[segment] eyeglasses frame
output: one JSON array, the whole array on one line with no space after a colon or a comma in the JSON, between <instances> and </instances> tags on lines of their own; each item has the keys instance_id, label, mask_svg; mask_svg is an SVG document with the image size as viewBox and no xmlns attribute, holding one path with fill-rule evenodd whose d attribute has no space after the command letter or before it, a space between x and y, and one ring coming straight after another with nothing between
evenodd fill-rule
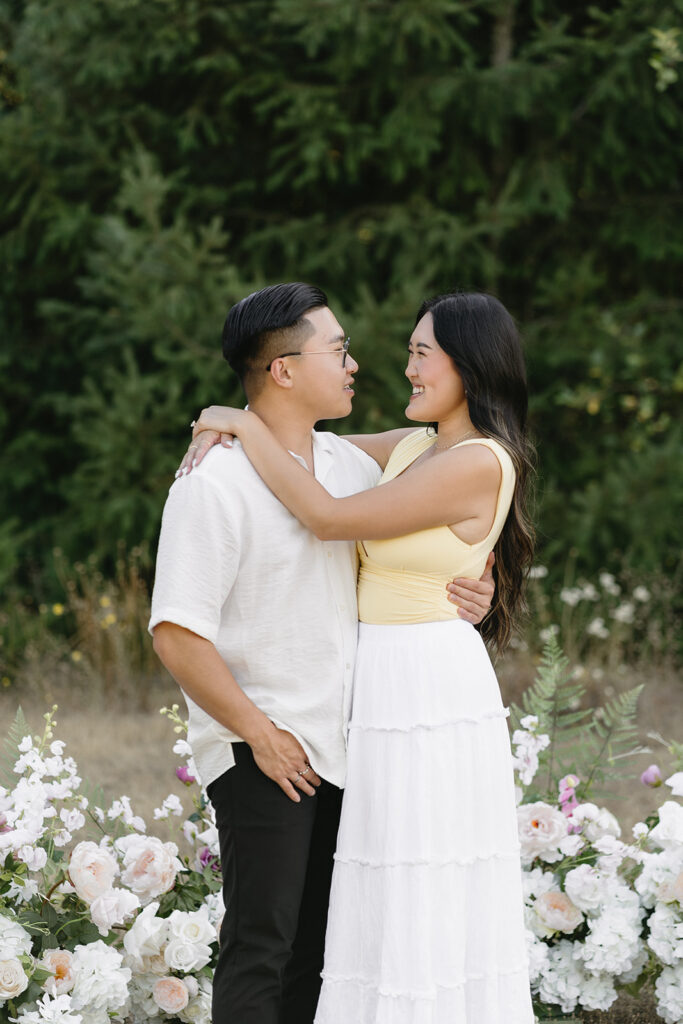
<instances>
[{"instance_id":1,"label":"eyeglasses frame","mask_svg":"<svg viewBox=\"0 0 683 1024\"><path fill-rule=\"evenodd\" d=\"M303 351L284 353L274 358L265 368L266 372L270 371L272 364L276 359L285 358L291 356L297 356L315 354L323 354L338 353L340 349L328 349L324 350ZM350 336L347 336L344 341L341 350L342 352L342 358L341 367L345 367L350 341Z\"/></svg>"}]
</instances>

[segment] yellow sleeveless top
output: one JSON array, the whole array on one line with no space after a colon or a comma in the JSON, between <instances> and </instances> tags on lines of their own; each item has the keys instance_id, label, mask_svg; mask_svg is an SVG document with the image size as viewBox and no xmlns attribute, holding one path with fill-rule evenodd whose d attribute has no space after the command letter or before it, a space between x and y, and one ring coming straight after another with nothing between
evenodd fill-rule
<instances>
[{"instance_id":1,"label":"yellow sleeveless top","mask_svg":"<svg viewBox=\"0 0 683 1024\"><path fill-rule=\"evenodd\" d=\"M482 575L488 553L494 546L503 528L512 500L515 483L515 471L510 455L500 443L488 438L477 438L462 442L458 445L483 444L497 456L502 472L494 520L488 535L481 541L469 544L457 537L448 526L430 528L396 538L358 542L360 563L358 589L359 619L363 622L375 624L400 624L450 620L457 617L457 607L447 599L446 585L454 576L476 578ZM403 439L393 450L379 484L392 480L435 443L436 437L422 428Z\"/></svg>"}]
</instances>

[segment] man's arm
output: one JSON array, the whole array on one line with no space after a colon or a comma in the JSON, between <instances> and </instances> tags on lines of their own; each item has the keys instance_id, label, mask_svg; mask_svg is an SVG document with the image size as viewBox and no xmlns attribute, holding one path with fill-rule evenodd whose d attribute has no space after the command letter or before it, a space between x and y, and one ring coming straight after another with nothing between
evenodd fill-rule
<instances>
[{"instance_id":1,"label":"man's arm","mask_svg":"<svg viewBox=\"0 0 683 1024\"><path fill-rule=\"evenodd\" d=\"M227 729L247 742L261 771L279 785L288 797L295 802L301 801L297 790L313 796L320 780L313 768L309 768L305 752L296 738L290 733L275 726L268 718L245 694L213 644L189 630L170 622L162 621L154 628L153 639L154 650L186 694L209 715Z\"/></svg>"}]
</instances>

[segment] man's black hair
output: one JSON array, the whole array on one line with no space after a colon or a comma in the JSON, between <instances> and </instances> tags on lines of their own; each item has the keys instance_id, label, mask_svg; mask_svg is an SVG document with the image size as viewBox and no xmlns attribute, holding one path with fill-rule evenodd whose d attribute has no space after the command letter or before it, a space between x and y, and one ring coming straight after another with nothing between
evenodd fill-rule
<instances>
[{"instance_id":1,"label":"man's black hair","mask_svg":"<svg viewBox=\"0 0 683 1024\"><path fill-rule=\"evenodd\" d=\"M222 340L223 356L248 390L248 379L257 372L263 372L266 365L279 354L273 350L273 340L284 343L290 333L301 327L306 313L314 309L328 306L327 296L320 288L301 282L295 282L268 286L245 297L229 310L223 327Z\"/></svg>"}]
</instances>

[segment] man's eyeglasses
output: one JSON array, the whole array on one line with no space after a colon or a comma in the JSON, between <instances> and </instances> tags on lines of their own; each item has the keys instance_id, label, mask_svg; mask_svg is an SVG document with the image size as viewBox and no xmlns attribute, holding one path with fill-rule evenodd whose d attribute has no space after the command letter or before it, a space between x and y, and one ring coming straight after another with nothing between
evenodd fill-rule
<instances>
[{"instance_id":1,"label":"man's eyeglasses","mask_svg":"<svg viewBox=\"0 0 683 1024\"><path fill-rule=\"evenodd\" d=\"M340 348L310 351L300 351L285 353L278 356L267 365L265 369L267 372L270 371L272 364L277 358L283 358L291 356L297 356L315 354L335 354L342 353L342 359L341 364L343 369L345 367L350 341L350 337L347 336Z\"/></svg>"}]
</instances>

